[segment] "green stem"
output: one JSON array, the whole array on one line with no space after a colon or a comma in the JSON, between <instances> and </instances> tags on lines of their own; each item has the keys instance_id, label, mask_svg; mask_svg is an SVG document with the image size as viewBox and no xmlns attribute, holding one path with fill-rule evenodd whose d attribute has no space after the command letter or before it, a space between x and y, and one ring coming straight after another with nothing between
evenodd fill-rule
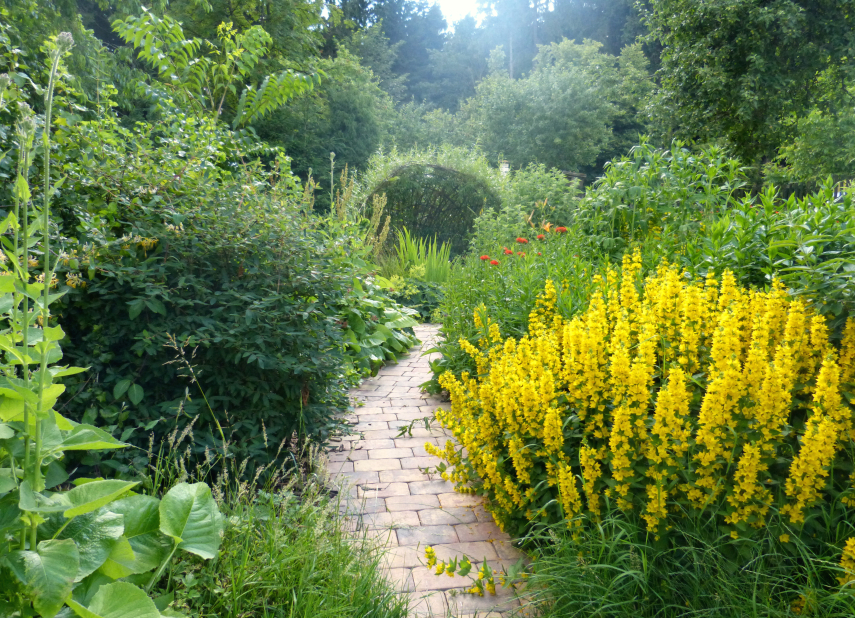
<instances>
[{"instance_id":1,"label":"green stem","mask_svg":"<svg viewBox=\"0 0 855 618\"><path fill-rule=\"evenodd\" d=\"M168 556L162 561L157 570L153 573L151 578L145 588L146 593L149 593L160 578L167 565L171 560L177 550L179 542L175 540L172 550Z\"/></svg>"}]
</instances>

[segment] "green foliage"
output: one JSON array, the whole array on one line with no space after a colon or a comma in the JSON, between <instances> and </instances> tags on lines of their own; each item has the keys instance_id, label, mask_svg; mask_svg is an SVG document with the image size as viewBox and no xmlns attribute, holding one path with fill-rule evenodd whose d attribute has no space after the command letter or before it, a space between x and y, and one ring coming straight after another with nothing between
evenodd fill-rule
<instances>
[{"instance_id":1,"label":"green foliage","mask_svg":"<svg viewBox=\"0 0 855 618\"><path fill-rule=\"evenodd\" d=\"M712 270L718 273L729 267L742 284L760 288L770 285L773 278L782 280L793 294L802 295L814 303L820 313L832 319L832 325L840 327L846 318L855 314L855 293L850 274L855 268L855 228L853 224L855 212L850 194L836 200L832 182L828 183L817 192L800 199L792 196L786 201L779 200L773 187L769 187L755 199L746 199L733 203L728 211L712 223L701 237L687 239L685 245L685 263L692 272L703 273Z\"/></svg>"},{"instance_id":2,"label":"green foliage","mask_svg":"<svg viewBox=\"0 0 855 618\"><path fill-rule=\"evenodd\" d=\"M342 313L345 345L351 365L358 375L367 375L375 373L387 361L395 361L399 355L404 353L418 342L410 329L419 323L415 318L416 312L410 308L397 306L389 302L387 294L370 281L361 282L354 280L353 296Z\"/></svg>"},{"instance_id":3,"label":"green foliage","mask_svg":"<svg viewBox=\"0 0 855 618\"><path fill-rule=\"evenodd\" d=\"M226 102L234 103L232 126L236 128L249 124L284 105L288 100L312 87L312 78L289 70L265 77L257 86L242 83L254 70L273 42L270 36L261 26L254 26L241 33L235 30L232 23L223 23L217 29L217 44L196 38L186 38L181 25L167 15L159 17L144 10L142 16L116 20L113 27L125 42L133 45L140 57L155 68L159 77L182 105L192 106L218 117L223 113Z\"/></svg>"},{"instance_id":4,"label":"green foliage","mask_svg":"<svg viewBox=\"0 0 855 618\"><path fill-rule=\"evenodd\" d=\"M398 230L406 226L414 236L423 238L434 237L438 243L450 243L452 254L458 254L465 250L474 219L482 208L498 207L506 180L477 152L448 146L403 152L394 149L388 153L381 152L372 157L368 168L360 178L347 205L348 209L357 212L370 212L372 195L385 194L387 198L386 211L391 217L391 227Z\"/></svg>"},{"instance_id":5,"label":"green foliage","mask_svg":"<svg viewBox=\"0 0 855 618\"><path fill-rule=\"evenodd\" d=\"M4 540L0 548L0 562L5 572L0 588L0 605L6 615L55 617L66 605L79 616L161 615L147 594L179 549L212 559L219 549L222 519L206 485L176 485L161 502L151 497L150 517L141 530L132 517L125 521L126 503L143 498L130 493L139 483L120 480L77 479L70 490L59 489L69 478L64 466L68 455L76 451L92 452L118 450L128 446L95 426L71 421L54 408L65 389L60 379L86 371L77 367L56 365L64 357L59 343L66 336L49 311L62 294L51 294L57 265L56 251L51 249L51 199L61 184L52 181L51 167L53 95L63 59L73 44L71 34L62 33L47 45L47 84L43 90L45 115L37 118L23 105L15 127L17 163L12 192L14 205L0 227L11 234L2 236L3 263L0 290L3 329L0 333L0 348L4 353L0 371L0 465L6 473L0 477L0 529ZM41 205L37 208L29 178L33 160L37 120L42 123L42 162ZM31 261L41 265L42 275L31 283ZM0 104L11 84L7 78L1 85Z\"/></svg>"},{"instance_id":6,"label":"green foliage","mask_svg":"<svg viewBox=\"0 0 855 618\"><path fill-rule=\"evenodd\" d=\"M365 169L371 156L375 154L389 133L393 106L392 99L379 88L376 75L360 64L356 57L342 49L336 58L318 60L316 67L325 75L320 85L256 125L259 137L280 147L292 157L294 171L303 178L313 176L319 187L316 209L324 211L330 207L329 152L335 152L337 165L341 168Z\"/></svg>"},{"instance_id":7,"label":"green foliage","mask_svg":"<svg viewBox=\"0 0 855 618\"><path fill-rule=\"evenodd\" d=\"M447 242L441 244L435 239L418 238L413 236L407 228L403 227L397 234L397 245L394 249L394 256L396 263L395 271L406 273L416 278L432 283L442 283L446 281L451 270L451 264L450 257L451 249ZM419 268L419 273L413 270Z\"/></svg>"},{"instance_id":8,"label":"green foliage","mask_svg":"<svg viewBox=\"0 0 855 618\"><path fill-rule=\"evenodd\" d=\"M848 525L823 553L794 536L785 543L768 533L750 540L717 533L715 526L684 524L667 543L658 542L647 536L640 526L621 517L607 516L592 529L583 529L571 536L566 530L542 531L533 536L544 542L536 552L536 567L522 598L546 618L596 616L607 618L693 618L712 615L724 618L755 616L782 618L801 614L823 618L842 618L855 612L855 600L849 587L830 591L819 583L833 581L842 571L837 565L844 536L853 532Z\"/></svg>"},{"instance_id":9,"label":"green foliage","mask_svg":"<svg viewBox=\"0 0 855 618\"><path fill-rule=\"evenodd\" d=\"M739 160L729 157L723 149L711 145L694 153L681 142L675 141L669 150L654 148L645 138L630 151L629 155L609 164L603 177L589 190L579 205L576 221L581 227L590 246L614 255L621 255L631 243L645 238L683 239L696 234L718 214L728 208L732 199L743 192L748 182Z\"/></svg>"},{"instance_id":10,"label":"green foliage","mask_svg":"<svg viewBox=\"0 0 855 618\"><path fill-rule=\"evenodd\" d=\"M305 618L349 618L356 616L371 618L405 618L407 611L405 597L396 594L383 574L383 556L374 537L366 534L349 532L345 518L339 512L339 503L316 484L311 483L297 490L287 488L271 493L229 491L224 498L223 509L227 517L221 552L215 561L206 561L187 555L172 567L175 607L189 616L204 618L237 618L252 615L278 615Z\"/></svg>"},{"instance_id":11,"label":"green foliage","mask_svg":"<svg viewBox=\"0 0 855 618\"><path fill-rule=\"evenodd\" d=\"M713 0L700 6L692 0L657 0L650 3L648 19L652 39L662 44L662 82L661 99L657 104L662 128L672 128L689 137L710 141L726 137L738 155L750 165L766 162L775 155L775 149L792 134L792 118L807 115L823 86L817 75L827 70L835 70L851 61L851 35L855 13L852 0L784 0L760 4L752 0Z\"/></svg>"},{"instance_id":12,"label":"green foliage","mask_svg":"<svg viewBox=\"0 0 855 618\"><path fill-rule=\"evenodd\" d=\"M638 113L648 99L652 86L645 57L638 46L626 47L618 58L601 53L601 43L565 41L542 47L528 76L514 80L503 72L494 72L477 85L475 96L462 106L459 121L469 125L490 159L507 158L516 167L536 162L564 170L593 170L598 162L634 142L644 129Z\"/></svg>"},{"instance_id":13,"label":"green foliage","mask_svg":"<svg viewBox=\"0 0 855 618\"><path fill-rule=\"evenodd\" d=\"M476 219L470 241L470 250L478 254L491 251L496 245L512 243L516 237L527 235L533 226L541 227L547 224L566 225L573 219L579 201L576 181L571 181L562 171L540 164L533 164L512 172L502 197L502 206L498 209L484 209Z\"/></svg>"}]
</instances>

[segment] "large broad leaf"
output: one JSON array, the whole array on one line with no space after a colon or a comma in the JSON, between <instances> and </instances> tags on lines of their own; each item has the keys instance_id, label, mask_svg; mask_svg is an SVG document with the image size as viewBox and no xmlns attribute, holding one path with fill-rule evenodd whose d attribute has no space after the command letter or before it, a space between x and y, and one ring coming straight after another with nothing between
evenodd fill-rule
<instances>
[{"instance_id":1,"label":"large broad leaf","mask_svg":"<svg viewBox=\"0 0 855 618\"><path fill-rule=\"evenodd\" d=\"M45 618L51 618L57 614L71 593L73 583L79 570L79 554L77 546L72 539L43 541L39 543L35 551L16 551L11 553L8 562L14 574L24 585L27 592L32 598L34 608Z\"/></svg>"},{"instance_id":2,"label":"large broad leaf","mask_svg":"<svg viewBox=\"0 0 855 618\"><path fill-rule=\"evenodd\" d=\"M59 450L67 451L70 450L101 450L125 448L127 445L113 438L109 433L90 425L85 425L81 424L76 426L64 439Z\"/></svg>"},{"instance_id":3,"label":"large broad leaf","mask_svg":"<svg viewBox=\"0 0 855 618\"><path fill-rule=\"evenodd\" d=\"M152 497L140 495L134 495L110 504L110 510L124 515L124 535L129 541L135 556L134 572L143 573L157 567L171 549L172 542L160 532L160 501Z\"/></svg>"},{"instance_id":4,"label":"large broad leaf","mask_svg":"<svg viewBox=\"0 0 855 618\"><path fill-rule=\"evenodd\" d=\"M100 567L100 572L115 580L126 577L135 573L136 559L132 548L127 538L122 537L113 547L105 562Z\"/></svg>"},{"instance_id":5,"label":"large broad leaf","mask_svg":"<svg viewBox=\"0 0 855 618\"><path fill-rule=\"evenodd\" d=\"M101 586L93 598L88 608L84 607L74 600L69 600L68 605L80 618L160 618L160 614L154 603L143 590L127 582L118 582Z\"/></svg>"},{"instance_id":6,"label":"large broad leaf","mask_svg":"<svg viewBox=\"0 0 855 618\"><path fill-rule=\"evenodd\" d=\"M160 531L177 541L180 548L206 559L214 558L220 546L222 526L222 517L207 485L203 483L190 484L180 483L171 489L163 498L160 505Z\"/></svg>"},{"instance_id":7,"label":"large broad leaf","mask_svg":"<svg viewBox=\"0 0 855 618\"><path fill-rule=\"evenodd\" d=\"M69 491L65 495L73 506L64 512L65 517L70 518L97 510L113 501L140 483L115 480L104 480L91 482L75 487Z\"/></svg>"},{"instance_id":8,"label":"large broad leaf","mask_svg":"<svg viewBox=\"0 0 855 618\"><path fill-rule=\"evenodd\" d=\"M54 494L49 497L38 492L34 492L28 480L21 482L19 489L19 497L18 506L22 511L44 513L53 513L67 510L68 506L63 494Z\"/></svg>"},{"instance_id":9,"label":"large broad leaf","mask_svg":"<svg viewBox=\"0 0 855 618\"><path fill-rule=\"evenodd\" d=\"M68 522L66 518L58 514L51 517L38 529L40 537L75 540L79 553L79 569L75 580L79 582L102 566L114 549L124 530L122 515L103 509L79 516Z\"/></svg>"}]
</instances>

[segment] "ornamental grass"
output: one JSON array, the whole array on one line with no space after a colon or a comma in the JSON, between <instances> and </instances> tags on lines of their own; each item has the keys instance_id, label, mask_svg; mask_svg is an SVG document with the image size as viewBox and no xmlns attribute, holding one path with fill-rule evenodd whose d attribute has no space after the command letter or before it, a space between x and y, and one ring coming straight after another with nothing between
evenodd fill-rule
<instances>
[{"instance_id":1,"label":"ornamental grass","mask_svg":"<svg viewBox=\"0 0 855 618\"><path fill-rule=\"evenodd\" d=\"M845 392L855 377L855 320L847 322L840 344L832 343L826 320L775 282L767 292L740 288L731 272L694 281L675 267L664 263L646 279L642 278L640 254L625 257L622 267L595 277L587 309L570 319L557 314L556 306L566 287L548 280L529 319L528 335L505 339L482 305L473 316L481 335L477 344L460 340L477 367L476 373L444 374L439 383L450 392L452 408L436 412L441 424L452 430L460 446L425 447L448 462L443 476L488 496L492 516L502 528L517 534L537 523L566 522L571 530L619 512L642 523L652 539L665 538L677 521L692 518L735 538L772 533L785 545L793 534L809 542L841 542L839 525L855 502L852 473L855 448L851 406Z\"/></svg>"}]
</instances>

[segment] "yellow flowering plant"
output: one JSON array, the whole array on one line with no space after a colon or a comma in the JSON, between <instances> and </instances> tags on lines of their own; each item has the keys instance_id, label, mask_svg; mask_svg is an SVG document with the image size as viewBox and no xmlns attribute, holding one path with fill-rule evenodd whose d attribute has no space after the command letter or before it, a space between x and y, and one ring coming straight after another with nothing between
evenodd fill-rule
<instances>
[{"instance_id":1,"label":"yellow flowering plant","mask_svg":"<svg viewBox=\"0 0 855 618\"><path fill-rule=\"evenodd\" d=\"M677 518L706 518L736 539L765 527L781 528L775 535L799 534L809 538L830 523L819 514L842 517L855 498L851 477L854 451L852 409L845 392L855 377L855 320L846 323L841 341L833 342L825 318L776 282L763 292L740 288L731 272L697 281L665 262L643 279L639 252L625 256L622 267L594 277L587 308L570 318L556 310L565 288L548 280L530 316L527 335L504 338L484 307L475 310L474 322L484 334L475 344L461 339L460 346L471 356L476 372L444 373L439 382L450 394L452 409L437 411L437 419L453 432L459 444L425 448L449 464L442 476L489 497L489 509L502 529L518 533L535 523L566 522L572 528L615 509L642 520L652 537L664 537Z\"/></svg>"}]
</instances>

